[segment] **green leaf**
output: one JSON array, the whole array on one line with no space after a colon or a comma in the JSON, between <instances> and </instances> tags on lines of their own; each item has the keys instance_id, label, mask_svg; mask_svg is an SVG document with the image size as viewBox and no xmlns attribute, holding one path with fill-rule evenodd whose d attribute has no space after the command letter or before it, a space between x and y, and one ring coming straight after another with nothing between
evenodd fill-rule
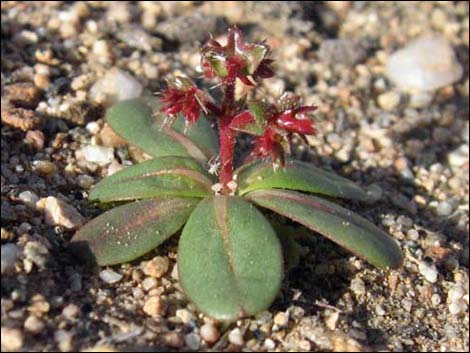
<instances>
[{"instance_id":1,"label":"green leaf","mask_svg":"<svg viewBox=\"0 0 470 353\"><path fill-rule=\"evenodd\" d=\"M244 53L246 56L247 60L246 73L252 75L256 70L268 52L268 46L267 46L263 44L252 44L250 48L245 51Z\"/></svg>"},{"instance_id":2,"label":"green leaf","mask_svg":"<svg viewBox=\"0 0 470 353\"><path fill-rule=\"evenodd\" d=\"M90 193L89 199L93 201L108 202L133 200L163 196L171 196L204 197L212 194L211 185L214 183L198 162L191 158L179 157L161 157L128 167L104 179L94 186Z\"/></svg>"},{"instance_id":3,"label":"green leaf","mask_svg":"<svg viewBox=\"0 0 470 353\"><path fill-rule=\"evenodd\" d=\"M249 193L245 197L259 205L289 218L321 234L374 265L382 269L399 267L403 259L401 250L395 241L389 236L377 227L358 215L335 204L317 197L291 191L271 190L263 190Z\"/></svg>"},{"instance_id":4,"label":"green leaf","mask_svg":"<svg viewBox=\"0 0 470 353\"><path fill-rule=\"evenodd\" d=\"M359 200L363 201L368 199L367 193L354 183L349 180L315 167L310 164L298 161L288 161L284 167L274 170L272 163L264 162L257 162L244 166L234 173L238 175L239 189L239 194L243 195L254 190L278 188L296 190L327 195L335 197Z\"/></svg>"},{"instance_id":5,"label":"green leaf","mask_svg":"<svg viewBox=\"0 0 470 353\"><path fill-rule=\"evenodd\" d=\"M179 156L192 157L201 161L206 161L218 155L218 148L217 135L206 118L201 118L195 123L189 126L186 134L184 134L184 119L180 114L171 128L164 126L164 119L162 115L158 113L161 106L156 97L142 97L119 102L108 110L106 115L106 119L115 132L133 144L143 149L145 152L154 157L171 156Z\"/></svg>"},{"instance_id":6,"label":"green leaf","mask_svg":"<svg viewBox=\"0 0 470 353\"><path fill-rule=\"evenodd\" d=\"M157 247L182 227L200 199L188 198L162 198L151 200L139 201L123 205L106 212L88 223L76 232L71 241L70 248L77 256L88 262L103 266L127 262L137 258Z\"/></svg>"},{"instance_id":7,"label":"green leaf","mask_svg":"<svg viewBox=\"0 0 470 353\"><path fill-rule=\"evenodd\" d=\"M217 196L204 199L191 216L183 230L179 245L178 261L180 281L185 292L200 310L211 317L222 320L233 320L265 310L272 303L279 291L282 278L282 255L279 241L270 224L255 207L240 198L225 196Z\"/></svg>"}]
</instances>

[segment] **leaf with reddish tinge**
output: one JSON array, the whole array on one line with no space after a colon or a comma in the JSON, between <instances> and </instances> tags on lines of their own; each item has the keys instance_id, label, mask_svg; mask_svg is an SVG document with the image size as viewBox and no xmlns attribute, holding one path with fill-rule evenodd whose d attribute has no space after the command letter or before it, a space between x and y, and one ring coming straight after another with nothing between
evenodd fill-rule
<instances>
[{"instance_id":1,"label":"leaf with reddish tinge","mask_svg":"<svg viewBox=\"0 0 470 353\"><path fill-rule=\"evenodd\" d=\"M104 179L94 186L90 193L89 199L95 201L106 202L123 201L167 196L205 197L211 194L211 186L214 182L209 174L207 174L199 163L194 159L182 157L160 157L124 169Z\"/></svg>"},{"instance_id":2,"label":"leaf with reddish tinge","mask_svg":"<svg viewBox=\"0 0 470 353\"><path fill-rule=\"evenodd\" d=\"M134 99L119 102L108 110L106 116L106 120L117 134L126 139L131 143L143 149L145 152L154 157L171 156L179 156L192 157L201 161L207 161L218 155L218 143L216 134L210 123L207 119L198 119L196 123L190 125L185 135L184 130L184 120L180 114L171 127L164 125L165 119L159 111L161 105L156 97L141 97Z\"/></svg>"},{"instance_id":3,"label":"leaf with reddish tinge","mask_svg":"<svg viewBox=\"0 0 470 353\"><path fill-rule=\"evenodd\" d=\"M237 197L216 196L207 198L200 203L191 216L183 230L180 240L178 257L179 277L184 291L200 310L212 317L222 320L233 320L265 310L275 298L280 288L282 276L282 255L279 241L270 224L254 206Z\"/></svg>"},{"instance_id":4,"label":"leaf with reddish tinge","mask_svg":"<svg viewBox=\"0 0 470 353\"><path fill-rule=\"evenodd\" d=\"M70 247L73 253L84 260L101 266L122 263L134 260L155 248L179 230L187 220L199 200L192 198L163 198L151 200L138 201L120 206L106 212L88 223L76 232L71 241Z\"/></svg>"},{"instance_id":5,"label":"leaf with reddish tinge","mask_svg":"<svg viewBox=\"0 0 470 353\"><path fill-rule=\"evenodd\" d=\"M374 265L382 269L399 267L402 263L403 257L400 248L393 239L377 227L358 215L333 203L320 198L291 191L275 190L262 190L249 193L245 197L257 204L291 219L321 234Z\"/></svg>"},{"instance_id":6,"label":"leaf with reddish tinge","mask_svg":"<svg viewBox=\"0 0 470 353\"><path fill-rule=\"evenodd\" d=\"M323 194L330 196L349 199L364 200L368 199L367 193L361 188L349 180L317 168L308 163L297 161L288 161L285 166L274 170L272 163L260 161L242 167L235 172L239 185L239 194L242 195L255 190L268 189L288 189Z\"/></svg>"}]
</instances>

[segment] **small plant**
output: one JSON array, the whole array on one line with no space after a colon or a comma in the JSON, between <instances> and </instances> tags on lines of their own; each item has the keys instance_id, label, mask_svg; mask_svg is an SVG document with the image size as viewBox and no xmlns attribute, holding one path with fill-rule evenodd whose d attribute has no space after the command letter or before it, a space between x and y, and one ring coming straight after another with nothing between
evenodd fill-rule
<instances>
[{"instance_id":1,"label":"small plant","mask_svg":"<svg viewBox=\"0 0 470 353\"><path fill-rule=\"evenodd\" d=\"M235 99L235 84L237 79L249 87L273 75L272 60L267 58L269 47L264 43L246 44L238 28L231 28L225 46L212 39L202 48L202 66L205 78L218 79L222 97L220 104L186 77L178 77L169 83L159 102L155 97L144 97L118 103L107 112L107 121L117 133L155 158L127 168L99 182L90 192L90 200L102 203L125 203L104 213L80 229L72 239L73 250L100 265L113 265L133 260L154 249L184 226L179 242L178 257L179 280L186 294L202 312L217 319L232 320L257 313L269 307L279 292L283 273L283 257L280 240L291 250L296 248L291 239L279 238L272 226L255 205L276 212L321 234L381 269L399 267L402 261L401 251L393 239L368 221L321 196L363 201L368 198L366 193L352 182L303 162L287 160L285 156L293 134L306 135L315 133L313 123L308 117L315 107L300 105L300 97L283 95L274 105L260 100ZM247 163L234 170L234 149L239 132L255 135L254 146ZM212 126L212 122L218 126L218 138Z\"/></svg>"}]
</instances>

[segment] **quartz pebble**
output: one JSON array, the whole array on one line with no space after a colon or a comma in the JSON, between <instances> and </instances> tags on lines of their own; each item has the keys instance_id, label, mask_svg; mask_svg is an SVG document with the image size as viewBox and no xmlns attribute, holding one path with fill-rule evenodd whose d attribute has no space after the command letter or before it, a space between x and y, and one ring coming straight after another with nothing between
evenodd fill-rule
<instances>
[{"instance_id":1,"label":"quartz pebble","mask_svg":"<svg viewBox=\"0 0 470 353\"><path fill-rule=\"evenodd\" d=\"M443 202L439 202L436 209L436 214L439 216L449 216L453 211L453 206L450 202L446 201L441 201Z\"/></svg>"},{"instance_id":2,"label":"quartz pebble","mask_svg":"<svg viewBox=\"0 0 470 353\"><path fill-rule=\"evenodd\" d=\"M19 258L18 253L18 249L16 245L14 244L4 244L6 245L1 245L1 274L13 273L15 269L15 265Z\"/></svg>"},{"instance_id":3,"label":"quartz pebble","mask_svg":"<svg viewBox=\"0 0 470 353\"><path fill-rule=\"evenodd\" d=\"M135 98L140 96L143 90L142 84L127 72L117 68L112 68L100 79L92 86L89 93L92 100L98 103L102 103L106 106L110 106L118 101Z\"/></svg>"},{"instance_id":4,"label":"quartz pebble","mask_svg":"<svg viewBox=\"0 0 470 353\"><path fill-rule=\"evenodd\" d=\"M146 263L143 269L143 271L146 275L157 278L161 278L168 271L169 267L169 260L167 257L163 257L157 256L151 260Z\"/></svg>"},{"instance_id":5,"label":"quartz pebble","mask_svg":"<svg viewBox=\"0 0 470 353\"><path fill-rule=\"evenodd\" d=\"M77 159L82 159L92 163L94 163L100 166L106 166L110 164L114 159L114 150L112 147L108 147L95 145L90 145L84 147L77 152Z\"/></svg>"},{"instance_id":6,"label":"quartz pebble","mask_svg":"<svg viewBox=\"0 0 470 353\"><path fill-rule=\"evenodd\" d=\"M85 220L83 216L72 206L61 200L55 197L50 196L46 198L42 198L38 201L36 205L38 209L43 210L45 218L46 223L52 225L57 225L62 226L68 229L74 229L79 227L84 224Z\"/></svg>"},{"instance_id":7,"label":"quartz pebble","mask_svg":"<svg viewBox=\"0 0 470 353\"><path fill-rule=\"evenodd\" d=\"M276 325L280 328L286 327L288 325L289 319L289 315L284 312L280 312L275 315L273 320L275 325Z\"/></svg>"},{"instance_id":8,"label":"quartz pebble","mask_svg":"<svg viewBox=\"0 0 470 353\"><path fill-rule=\"evenodd\" d=\"M24 329L33 334L36 334L41 333L45 326L42 320L33 315L31 315L25 320L24 325Z\"/></svg>"},{"instance_id":9,"label":"quartz pebble","mask_svg":"<svg viewBox=\"0 0 470 353\"><path fill-rule=\"evenodd\" d=\"M27 207L35 209L36 208L36 204L39 200L39 198L34 192L30 191L24 191L18 195L18 199L24 203Z\"/></svg>"},{"instance_id":10,"label":"quartz pebble","mask_svg":"<svg viewBox=\"0 0 470 353\"><path fill-rule=\"evenodd\" d=\"M194 320L195 318L193 314L189 311L186 309L180 309L176 311L176 316L181 320L183 324L187 324Z\"/></svg>"},{"instance_id":11,"label":"quartz pebble","mask_svg":"<svg viewBox=\"0 0 470 353\"><path fill-rule=\"evenodd\" d=\"M62 310L62 314L65 318L69 319L73 319L75 318L79 315L80 311L80 308L75 304L72 303L68 305Z\"/></svg>"},{"instance_id":12,"label":"quartz pebble","mask_svg":"<svg viewBox=\"0 0 470 353\"><path fill-rule=\"evenodd\" d=\"M11 352L17 351L21 349L23 345L24 340L22 332L20 330L11 328L3 327L2 325L1 330L1 345L2 351Z\"/></svg>"},{"instance_id":13,"label":"quartz pebble","mask_svg":"<svg viewBox=\"0 0 470 353\"><path fill-rule=\"evenodd\" d=\"M144 305L143 308L144 313L145 313L150 316L159 316L164 315L164 314L166 310L166 306L162 299L158 296L153 296L148 299L147 300Z\"/></svg>"},{"instance_id":14,"label":"quartz pebble","mask_svg":"<svg viewBox=\"0 0 470 353\"><path fill-rule=\"evenodd\" d=\"M390 79L399 87L405 89L421 91L431 91L452 83L459 80L462 75L463 71L462 67L457 60L452 48L445 38L436 36L421 37L407 45L406 47L396 52L390 57L386 68L386 72Z\"/></svg>"},{"instance_id":15,"label":"quartz pebble","mask_svg":"<svg viewBox=\"0 0 470 353\"><path fill-rule=\"evenodd\" d=\"M203 339L209 344L214 344L220 337L220 333L216 326L210 323L205 323L200 329L200 334Z\"/></svg>"},{"instance_id":16,"label":"quartz pebble","mask_svg":"<svg viewBox=\"0 0 470 353\"><path fill-rule=\"evenodd\" d=\"M466 145L462 145L448 154L448 161L451 167L453 167L458 168L463 166L464 165L469 163L469 146L467 143Z\"/></svg>"},{"instance_id":17,"label":"quartz pebble","mask_svg":"<svg viewBox=\"0 0 470 353\"><path fill-rule=\"evenodd\" d=\"M60 351L64 352L68 352L72 350L73 347L72 342L73 338L73 334L72 333L65 330L57 330L54 334L54 338L58 346Z\"/></svg>"},{"instance_id":18,"label":"quartz pebble","mask_svg":"<svg viewBox=\"0 0 470 353\"><path fill-rule=\"evenodd\" d=\"M378 96L378 103L381 108L385 110L392 110L396 108L399 105L400 101L400 96L397 92L391 91L392 92L387 92L382 94Z\"/></svg>"},{"instance_id":19,"label":"quartz pebble","mask_svg":"<svg viewBox=\"0 0 470 353\"><path fill-rule=\"evenodd\" d=\"M112 284L117 282L121 280L123 276L120 274L114 271L107 269L106 270L102 270L99 274L100 279L109 284Z\"/></svg>"},{"instance_id":20,"label":"quartz pebble","mask_svg":"<svg viewBox=\"0 0 470 353\"><path fill-rule=\"evenodd\" d=\"M228 338L229 342L232 344L239 346L243 346L244 342L243 334L242 333L240 329L241 328L235 328L229 333Z\"/></svg>"},{"instance_id":21,"label":"quartz pebble","mask_svg":"<svg viewBox=\"0 0 470 353\"><path fill-rule=\"evenodd\" d=\"M430 264L424 261L420 261L418 265L419 271L422 276L429 282L432 283L436 283L438 275L438 272L436 266L432 263Z\"/></svg>"}]
</instances>

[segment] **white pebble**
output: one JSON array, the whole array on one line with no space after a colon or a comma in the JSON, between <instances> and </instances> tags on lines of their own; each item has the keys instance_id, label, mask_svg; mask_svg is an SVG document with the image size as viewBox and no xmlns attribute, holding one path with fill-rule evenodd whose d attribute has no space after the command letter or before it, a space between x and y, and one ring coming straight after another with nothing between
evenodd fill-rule
<instances>
[{"instance_id":1,"label":"white pebble","mask_svg":"<svg viewBox=\"0 0 470 353\"><path fill-rule=\"evenodd\" d=\"M182 324L187 324L195 319L194 315L189 311L186 309L180 309L176 311L176 316L184 323Z\"/></svg>"},{"instance_id":2,"label":"white pebble","mask_svg":"<svg viewBox=\"0 0 470 353\"><path fill-rule=\"evenodd\" d=\"M378 316L383 316L387 313L386 312L382 307L383 306L377 305L376 304L375 311Z\"/></svg>"},{"instance_id":3,"label":"white pebble","mask_svg":"<svg viewBox=\"0 0 470 353\"><path fill-rule=\"evenodd\" d=\"M451 302L453 302L462 299L465 294L465 293L464 289L460 286L455 286L449 290L448 296L448 300Z\"/></svg>"},{"instance_id":4,"label":"white pebble","mask_svg":"<svg viewBox=\"0 0 470 353\"><path fill-rule=\"evenodd\" d=\"M143 90L143 86L140 82L127 72L116 68L112 68L99 80L90 88L90 98L96 102L105 104L107 107L118 101L135 98L140 96Z\"/></svg>"},{"instance_id":5,"label":"white pebble","mask_svg":"<svg viewBox=\"0 0 470 353\"><path fill-rule=\"evenodd\" d=\"M98 123L94 121L93 122L89 122L86 126L86 130L90 133L94 135L98 133L100 131L100 127Z\"/></svg>"},{"instance_id":6,"label":"white pebble","mask_svg":"<svg viewBox=\"0 0 470 353\"><path fill-rule=\"evenodd\" d=\"M74 229L79 227L84 224L85 220L83 216L72 206L61 200L55 197L50 196L46 198L42 198L38 201L36 205L39 210L43 210L45 216L45 220L47 224L53 225L57 225L62 226L69 229Z\"/></svg>"},{"instance_id":7,"label":"white pebble","mask_svg":"<svg viewBox=\"0 0 470 353\"><path fill-rule=\"evenodd\" d=\"M390 79L398 86L402 88L421 91L431 91L459 80L463 72L462 66L458 62L451 46L445 38L437 36L431 37L426 36L418 39L409 44L404 48L391 55L386 68L386 72Z\"/></svg>"},{"instance_id":8,"label":"white pebble","mask_svg":"<svg viewBox=\"0 0 470 353\"><path fill-rule=\"evenodd\" d=\"M89 162L94 163L100 166L106 166L110 164L114 159L114 149L111 147L107 147L95 145L90 145L84 147L77 152L77 158L85 160Z\"/></svg>"},{"instance_id":9,"label":"white pebble","mask_svg":"<svg viewBox=\"0 0 470 353\"><path fill-rule=\"evenodd\" d=\"M431 92L413 92L415 93L411 94L409 102L409 106L413 108L423 108L427 107L432 103L434 96L435 95Z\"/></svg>"},{"instance_id":10,"label":"white pebble","mask_svg":"<svg viewBox=\"0 0 470 353\"><path fill-rule=\"evenodd\" d=\"M201 340L200 336L194 333L190 333L185 336L185 342L187 347L191 350L195 351L199 349L200 347Z\"/></svg>"},{"instance_id":11,"label":"white pebble","mask_svg":"<svg viewBox=\"0 0 470 353\"><path fill-rule=\"evenodd\" d=\"M456 300L458 301L452 302L449 306L449 312L453 315L457 315L466 310L466 303L462 300Z\"/></svg>"},{"instance_id":12,"label":"white pebble","mask_svg":"<svg viewBox=\"0 0 470 353\"><path fill-rule=\"evenodd\" d=\"M436 209L436 214L439 216L449 216L453 211L453 206L450 202L446 201L441 201L443 202L439 202Z\"/></svg>"},{"instance_id":13,"label":"white pebble","mask_svg":"<svg viewBox=\"0 0 470 353\"><path fill-rule=\"evenodd\" d=\"M13 272L15 268L15 264L18 260L18 249L16 245L14 244L4 244L6 245L1 245L1 274L7 273L11 273Z\"/></svg>"},{"instance_id":14,"label":"white pebble","mask_svg":"<svg viewBox=\"0 0 470 353\"><path fill-rule=\"evenodd\" d=\"M212 344L216 342L220 338L220 334L218 330L213 324L208 323L203 325L200 329L200 334L203 339L209 344Z\"/></svg>"},{"instance_id":15,"label":"white pebble","mask_svg":"<svg viewBox=\"0 0 470 353\"><path fill-rule=\"evenodd\" d=\"M418 266L420 274L429 282L431 283L435 283L437 281L438 273L436 266L432 263L430 264L424 261L420 261Z\"/></svg>"},{"instance_id":16,"label":"white pebble","mask_svg":"<svg viewBox=\"0 0 470 353\"><path fill-rule=\"evenodd\" d=\"M39 198L34 192L30 191L24 191L18 195L19 200L21 201L27 206L34 209L36 208L36 204L39 200Z\"/></svg>"},{"instance_id":17,"label":"white pebble","mask_svg":"<svg viewBox=\"0 0 470 353\"><path fill-rule=\"evenodd\" d=\"M381 108L385 110L392 110L396 108L400 102L400 95L396 92L390 91L392 92L387 92L382 94L378 96L378 103Z\"/></svg>"},{"instance_id":18,"label":"white pebble","mask_svg":"<svg viewBox=\"0 0 470 353\"><path fill-rule=\"evenodd\" d=\"M275 349L276 348L276 344L275 343L272 339L268 338L269 339L266 339L263 345L263 348L268 351L271 351Z\"/></svg>"},{"instance_id":19,"label":"white pebble","mask_svg":"<svg viewBox=\"0 0 470 353\"><path fill-rule=\"evenodd\" d=\"M123 276L120 274L114 271L107 269L106 270L102 270L99 274L100 279L109 284L112 284L117 282L121 280Z\"/></svg>"},{"instance_id":20,"label":"white pebble","mask_svg":"<svg viewBox=\"0 0 470 353\"><path fill-rule=\"evenodd\" d=\"M83 174L84 175L79 175L77 178L77 183L81 188L86 189L90 189L92 185L93 185L95 181L93 177L89 175Z\"/></svg>"},{"instance_id":21,"label":"white pebble","mask_svg":"<svg viewBox=\"0 0 470 353\"><path fill-rule=\"evenodd\" d=\"M461 167L469 162L469 144L465 144L452 151L448 154L448 161L450 165L450 166L458 168Z\"/></svg>"},{"instance_id":22,"label":"white pebble","mask_svg":"<svg viewBox=\"0 0 470 353\"><path fill-rule=\"evenodd\" d=\"M243 334L239 328L235 328L229 333L228 338L229 342L234 345L241 346L243 346L244 342Z\"/></svg>"}]
</instances>

